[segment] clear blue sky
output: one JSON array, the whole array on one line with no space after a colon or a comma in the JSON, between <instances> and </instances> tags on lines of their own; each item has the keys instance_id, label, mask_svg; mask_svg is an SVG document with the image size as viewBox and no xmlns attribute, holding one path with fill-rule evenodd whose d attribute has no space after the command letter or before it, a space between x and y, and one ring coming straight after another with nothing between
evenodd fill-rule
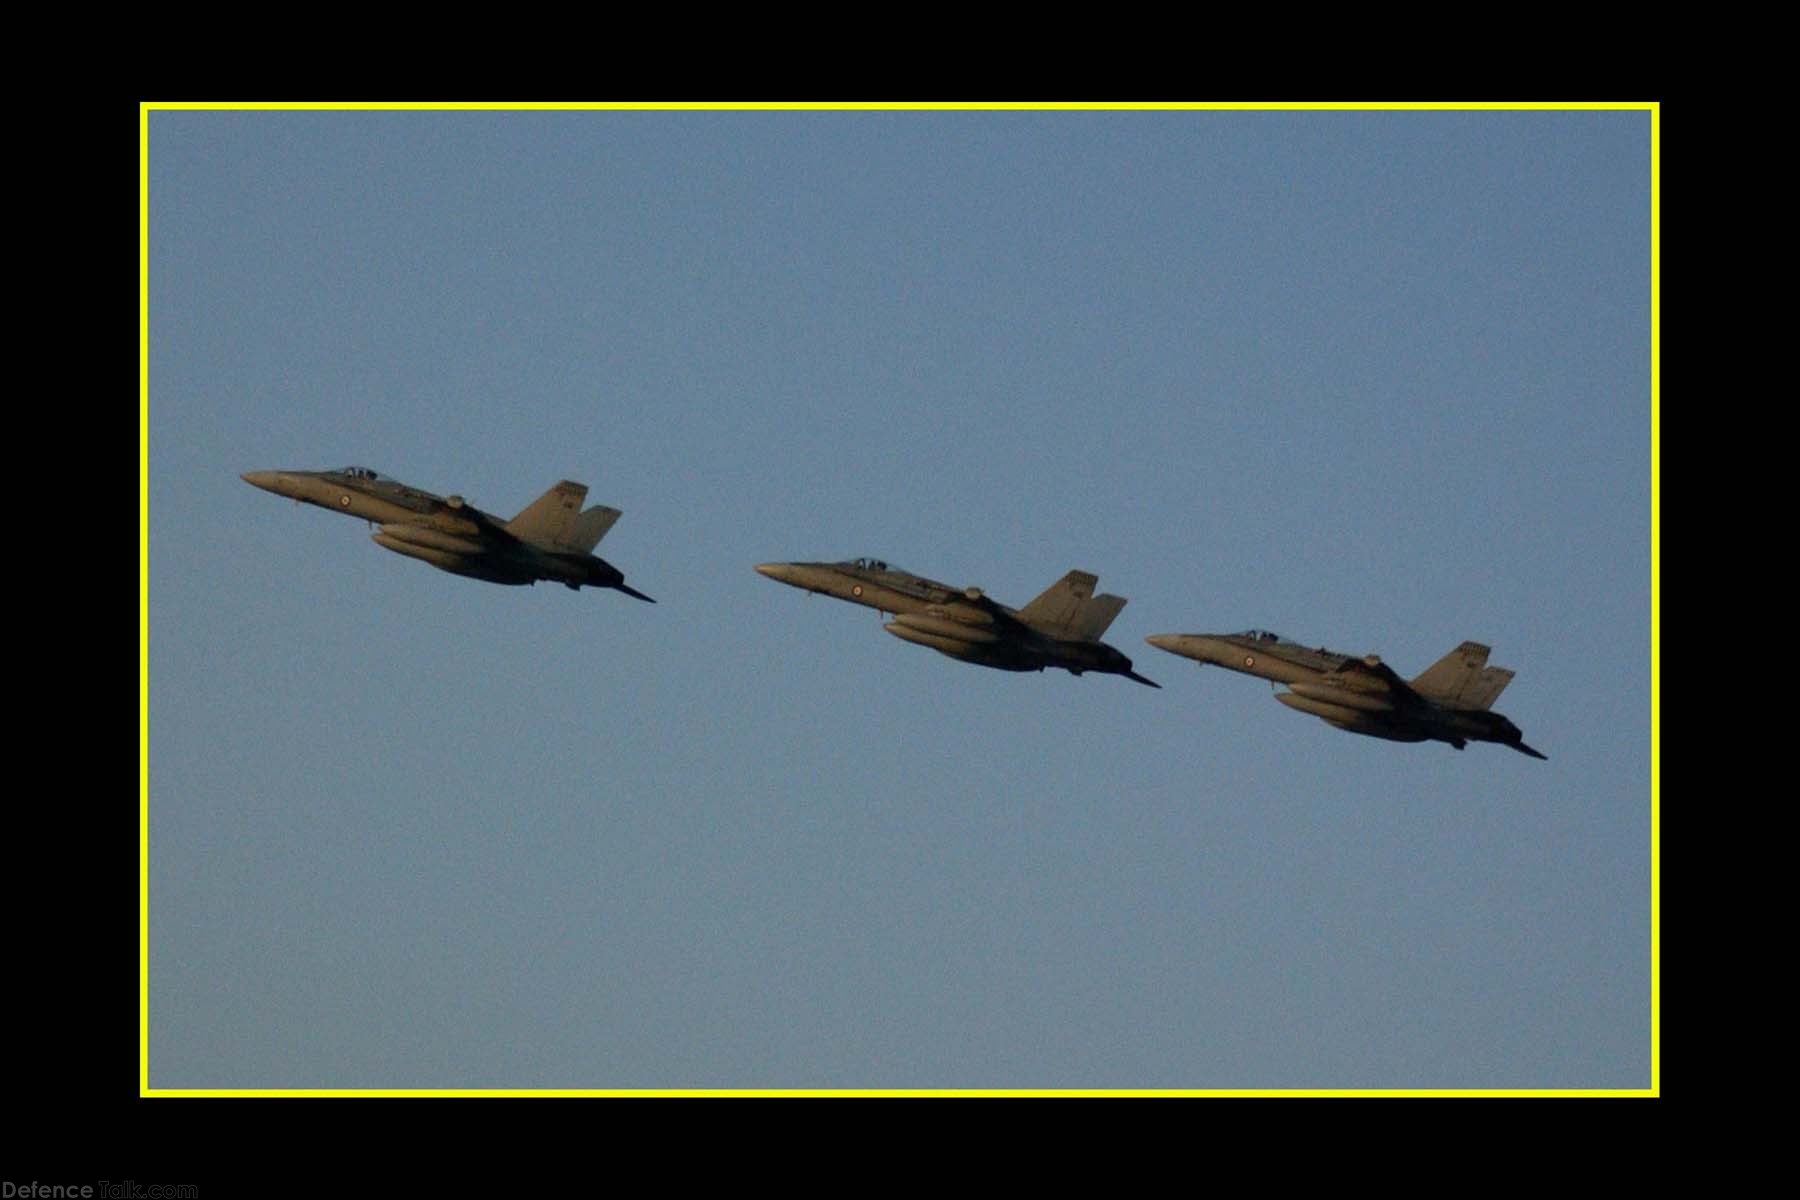
<instances>
[{"instance_id":1,"label":"clear blue sky","mask_svg":"<svg viewBox=\"0 0 1800 1200\"><path fill-rule=\"evenodd\" d=\"M1380 113L257 113L156 111L150 115L150 1080L152 1087L1647 1087L1650 1078L1649 113ZM258 492L239 472L355 463L508 516L565 476L625 513L600 548L656 606L604 591L492 587L378 549L361 523ZM1549 758L1357 738L1274 704L1267 684L1161 654L1144 636L1258 627L1416 672L1466 638L1519 674L1498 705ZM873 555L1017 606L1077 566L1131 601L1108 635L1162 691L1110 677L1004 673L961 664L883 634L875 614L760 578L755 562Z\"/></svg>"}]
</instances>

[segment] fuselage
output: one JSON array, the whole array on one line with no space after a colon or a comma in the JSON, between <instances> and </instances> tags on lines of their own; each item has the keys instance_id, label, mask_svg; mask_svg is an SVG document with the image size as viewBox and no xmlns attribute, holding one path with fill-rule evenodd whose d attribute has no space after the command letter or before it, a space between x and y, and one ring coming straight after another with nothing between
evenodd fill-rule
<instances>
[{"instance_id":1,"label":"fuselage","mask_svg":"<svg viewBox=\"0 0 1800 1200\"><path fill-rule=\"evenodd\" d=\"M754 569L765 576L812 593L824 594L886 612L898 614L918 612L931 607L949 605L958 598L971 599L966 593L979 590L955 588L890 566L881 560L860 558L844 562L776 562L760 564Z\"/></svg>"},{"instance_id":2,"label":"fuselage","mask_svg":"<svg viewBox=\"0 0 1800 1200\"><path fill-rule=\"evenodd\" d=\"M459 496L440 496L382 476L366 468L353 467L335 471L286 470L246 472L241 478L266 491L366 521L379 527L370 537L383 548L458 575L511 586L530 585L539 580L559 582L576 589L583 585L615 588L648 600L623 584L623 574L600 557L544 545L510 534L506 522L467 503Z\"/></svg>"},{"instance_id":3,"label":"fuselage","mask_svg":"<svg viewBox=\"0 0 1800 1200\"><path fill-rule=\"evenodd\" d=\"M364 468L350 468L337 471L301 471L283 470L246 472L242 477L246 482L272 493L379 524L404 522L452 531L476 532L471 519L458 513L465 506L460 497L442 497L381 476Z\"/></svg>"},{"instance_id":4,"label":"fuselage","mask_svg":"<svg viewBox=\"0 0 1800 1200\"><path fill-rule=\"evenodd\" d=\"M879 559L861 558L842 562L775 562L756 565L758 573L808 592L828 595L894 615L883 630L900 639L964 661L1003 670L1029 672L1056 666L1077 675L1087 672L1118 674L1157 687L1132 670L1131 660L1113 647L1097 640L1060 638L1023 620L1015 610L991 600L978 588L958 588L893 567Z\"/></svg>"},{"instance_id":5,"label":"fuselage","mask_svg":"<svg viewBox=\"0 0 1800 1200\"><path fill-rule=\"evenodd\" d=\"M1153 646L1187 658L1287 685L1288 691L1275 693L1276 701L1350 732L1401 742L1443 741L1461 750L1470 740L1503 743L1534 757L1544 757L1523 743L1521 731L1507 718L1491 711L1443 704L1419 693L1385 666L1377 655L1355 656L1304 646L1266 631L1254 630L1231 634L1160 634L1145 639Z\"/></svg>"},{"instance_id":6,"label":"fuselage","mask_svg":"<svg viewBox=\"0 0 1800 1200\"><path fill-rule=\"evenodd\" d=\"M1196 661L1287 684L1309 680L1337 671L1351 657L1321 648L1311 649L1265 631L1252 630L1233 634L1161 634L1148 637L1146 642L1158 648Z\"/></svg>"}]
</instances>

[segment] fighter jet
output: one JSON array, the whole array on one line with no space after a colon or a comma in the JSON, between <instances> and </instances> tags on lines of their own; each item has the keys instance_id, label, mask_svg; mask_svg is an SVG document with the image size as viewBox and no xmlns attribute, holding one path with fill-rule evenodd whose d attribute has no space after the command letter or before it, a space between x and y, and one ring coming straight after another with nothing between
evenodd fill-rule
<instances>
[{"instance_id":1,"label":"fighter jet","mask_svg":"<svg viewBox=\"0 0 1800 1200\"><path fill-rule=\"evenodd\" d=\"M1501 743L1540 760L1547 757L1524 743L1521 731L1505 717L1487 710L1514 676L1513 670L1485 666L1491 648L1475 642L1464 642L1408 684L1373 654L1359 658L1305 647L1266 631L1252 630L1231 635L1161 634L1146 638L1151 645L1178 655L1288 685L1288 691L1275 693L1277 701L1351 732L1403 742L1444 741L1461 751L1469 740Z\"/></svg>"},{"instance_id":2,"label":"fighter jet","mask_svg":"<svg viewBox=\"0 0 1800 1200\"><path fill-rule=\"evenodd\" d=\"M587 486L564 479L509 521L503 521L466 503L459 495L440 497L382 476L367 468L354 466L334 471L254 471L241 475L245 481L270 492L360 518L380 527L371 537L380 546L455 574L507 585L529 585L541 579L559 582L576 591L583 585L610 588L651 603L653 599L625 585L621 571L590 553L622 513L617 509L598 505L581 512Z\"/></svg>"},{"instance_id":3,"label":"fighter jet","mask_svg":"<svg viewBox=\"0 0 1800 1200\"><path fill-rule=\"evenodd\" d=\"M1039 671L1056 666L1078 676L1087 671L1118 674L1152 687L1161 686L1133 671L1131 661L1115 648L1097 640L1127 603L1123 597L1093 594L1097 576L1073 570L1019 611L988 599L978 587L958 588L915 575L870 557L843 562L764 563L755 567L760 574L812 593L822 593L896 615L882 627L894 636L964 661L1010 671Z\"/></svg>"}]
</instances>

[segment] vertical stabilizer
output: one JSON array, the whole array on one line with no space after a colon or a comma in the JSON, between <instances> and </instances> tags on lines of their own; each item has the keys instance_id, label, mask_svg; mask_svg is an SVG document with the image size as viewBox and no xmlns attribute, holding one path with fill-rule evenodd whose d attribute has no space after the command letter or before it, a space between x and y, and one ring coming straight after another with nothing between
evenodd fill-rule
<instances>
[{"instance_id":1,"label":"vertical stabilizer","mask_svg":"<svg viewBox=\"0 0 1800 1200\"><path fill-rule=\"evenodd\" d=\"M1463 694L1461 702L1463 706L1485 710L1489 709L1514 676L1514 671L1505 668L1487 667L1480 672Z\"/></svg>"},{"instance_id":2,"label":"vertical stabilizer","mask_svg":"<svg viewBox=\"0 0 1800 1200\"><path fill-rule=\"evenodd\" d=\"M1127 603L1126 599L1109 594L1093 595L1098 578L1090 573L1077 570L1070 572L1018 612L1019 619L1027 625L1061 638L1073 640L1098 640Z\"/></svg>"},{"instance_id":3,"label":"vertical stabilizer","mask_svg":"<svg viewBox=\"0 0 1800 1200\"><path fill-rule=\"evenodd\" d=\"M606 506L595 506L581 513L574 523L567 539L567 546L585 553L591 552L622 514L621 510Z\"/></svg>"},{"instance_id":4,"label":"vertical stabilizer","mask_svg":"<svg viewBox=\"0 0 1800 1200\"><path fill-rule=\"evenodd\" d=\"M1093 574L1073 569L1021 609L1018 614L1020 620L1036 628L1060 630L1068 628L1092 595L1098 578Z\"/></svg>"},{"instance_id":5,"label":"vertical stabilizer","mask_svg":"<svg viewBox=\"0 0 1800 1200\"><path fill-rule=\"evenodd\" d=\"M1083 640L1098 640L1128 602L1125 598L1109 594L1102 594L1087 601L1078 614L1071 630L1074 637Z\"/></svg>"},{"instance_id":6,"label":"vertical stabilizer","mask_svg":"<svg viewBox=\"0 0 1800 1200\"><path fill-rule=\"evenodd\" d=\"M586 486L569 480L558 483L506 524L507 531L524 540L548 544L566 542L574 529L581 504L588 490Z\"/></svg>"},{"instance_id":7,"label":"vertical stabilizer","mask_svg":"<svg viewBox=\"0 0 1800 1200\"><path fill-rule=\"evenodd\" d=\"M1485 667L1491 648L1479 643L1467 641L1439 660L1411 682L1411 686L1422 695L1435 702L1457 708L1485 710L1490 707L1514 676L1510 669Z\"/></svg>"}]
</instances>

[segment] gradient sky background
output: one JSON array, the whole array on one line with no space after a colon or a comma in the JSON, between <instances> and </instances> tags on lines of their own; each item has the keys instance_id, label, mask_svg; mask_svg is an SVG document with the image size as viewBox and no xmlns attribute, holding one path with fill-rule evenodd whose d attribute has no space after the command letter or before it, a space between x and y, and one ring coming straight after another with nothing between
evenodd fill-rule
<instances>
[{"instance_id":1,"label":"gradient sky background","mask_svg":"<svg viewBox=\"0 0 1800 1200\"><path fill-rule=\"evenodd\" d=\"M155 113L150 114L150 1082L153 1087L1647 1087L1650 1081L1649 112ZM600 548L656 606L604 591L483 585L378 549L364 524L258 492L240 471L356 464L509 516L565 476L625 513ZM1107 635L1162 691L1112 677L1006 673L964 665L885 635L875 613L764 580L753 563L866 555L1019 605L1076 566L1132 601ZM1498 704L1549 762L1490 745L1399 744L1349 735L1273 703L1267 683L1162 654L1145 635L1257 628L1386 661L1409 678L1466 638L1519 674Z\"/></svg>"}]
</instances>

